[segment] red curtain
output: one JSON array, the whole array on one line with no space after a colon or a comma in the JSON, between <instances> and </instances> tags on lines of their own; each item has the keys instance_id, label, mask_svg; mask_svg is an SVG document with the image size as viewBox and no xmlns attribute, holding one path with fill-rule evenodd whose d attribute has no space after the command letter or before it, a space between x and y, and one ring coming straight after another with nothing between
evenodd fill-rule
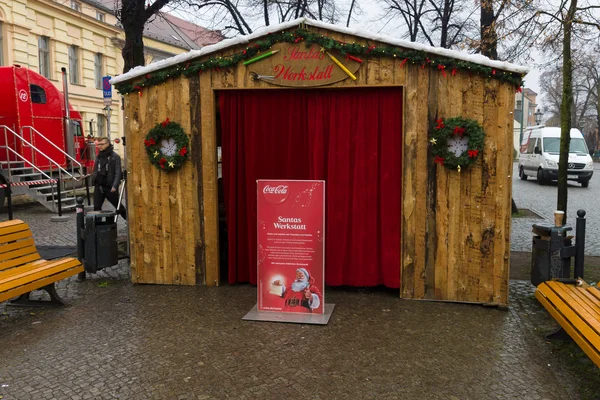
<instances>
[{"instance_id":1,"label":"red curtain","mask_svg":"<svg viewBox=\"0 0 600 400\"><path fill-rule=\"evenodd\" d=\"M229 250L229 283L246 282L256 284L256 179L322 179L326 181L326 207L325 278L328 285L374 286L381 284L394 288L399 288L400 258L402 107L402 93L400 88L367 88L363 89L223 91L219 92L223 158L223 179Z\"/></svg>"}]
</instances>

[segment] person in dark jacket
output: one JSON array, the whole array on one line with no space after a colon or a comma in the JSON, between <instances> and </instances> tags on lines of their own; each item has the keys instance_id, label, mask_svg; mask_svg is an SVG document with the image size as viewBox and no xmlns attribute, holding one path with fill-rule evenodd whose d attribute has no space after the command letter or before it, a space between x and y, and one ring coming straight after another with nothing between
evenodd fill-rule
<instances>
[{"instance_id":1,"label":"person in dark jacket","mask_svg":"<svg viewBox=\"0 0 600 400\"><path fill-rule=\"evenodd\" d=\"M95 162L92 176L94 184L94 211L100 211L105 200L106 199L117 209L119 192L118 191L122 176L121 163L121 158L114 150L112 145L107 137L102 137L98 139L99 152ZM119 212L123 219L127 220L127 215L125 207L121 204Z\"/></svg>"}]
</instances>

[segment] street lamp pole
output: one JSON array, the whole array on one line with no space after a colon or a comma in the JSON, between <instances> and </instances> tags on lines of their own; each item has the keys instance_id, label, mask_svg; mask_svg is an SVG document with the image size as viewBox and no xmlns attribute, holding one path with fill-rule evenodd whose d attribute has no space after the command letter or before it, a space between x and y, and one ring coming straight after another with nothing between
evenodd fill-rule
<instances>
[{"instance_id":1,"label":"street lamp pole","mask_svg":"<svg viewBox=\"0 0 600 400\"><path fill-rule=\"evenodd\" d=\"M112 110L109 104L103 108L103 110L107 120L106 135L106 136L110 141L111 137L111 133L110 135L111 129L111 119L110 121L111 115Z\"/></svg>"}]
</instances>

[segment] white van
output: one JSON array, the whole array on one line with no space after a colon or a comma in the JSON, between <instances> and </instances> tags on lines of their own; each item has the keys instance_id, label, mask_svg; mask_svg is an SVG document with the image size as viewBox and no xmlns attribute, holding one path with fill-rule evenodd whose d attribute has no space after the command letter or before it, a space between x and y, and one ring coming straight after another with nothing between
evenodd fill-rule
<instances>
[{"instance_id":1,"label":"white van","mask_svg":"<svg viewBox=\"0 0 600 400\"><path fill-rule=\"evenodd\" d=\"M536 177L539 184L545 184L558 179L558 168L560 145L561 127L552 127L537 126L526 128L520 150L519 161L519 175L522 180L527 180L528 177ZM568 164L568 180L577 181L584 187L588 187L591 178L593 174L593 162L582 134L578 129L572 128L570 132L571 137Z\"/></svg>"}]
</instances>

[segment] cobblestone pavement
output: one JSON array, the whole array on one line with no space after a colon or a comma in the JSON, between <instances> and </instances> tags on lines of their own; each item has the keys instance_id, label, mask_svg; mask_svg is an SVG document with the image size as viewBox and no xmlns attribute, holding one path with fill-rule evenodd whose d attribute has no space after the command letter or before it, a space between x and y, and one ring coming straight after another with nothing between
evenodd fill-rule
<instances>
[{"instance_id":1,"label":"cobblestone pavement","mask_svg":"<svg viewBox=\"0 0 600 400\"><path fill-rule=\"evenodd\" d=\"M532 297L533 287L528 281L510 281L510 308L506 311L473 305L399 300L397 290L327 288L327 302L337 304L328 326L316 326L244 321L240 320L256 303L256 288L250 285L222 286L217 288L134 285L130 283L128 260L121 260L120 264L79 283L72 277L58 283L58 292L70 306L58 309L17 308L0 303L0 397L4 400L71 399L285 399L289 398L336 399L578 399L573 377L563 369L546 344L532 315L546 314ZM17 206L14 216L30 223L38 245L71 245L75 244L74 213L70 222L50 223L50 215L40 205Z\"/></svg>"},{"instance_id":2,"label":"cobblestone pavement","mask_svg":"<svg viewBox=\"0 0 600 400\"><path fill-rule=\"evenodd\" d=\"M524 208L529 209L540 215L544 219L520 218L513 218L511 236L511 251L531 251L532 239L533 235L530 229L534 223L553 225L553 213L556 208L558 190L556 183L545 186L538 185L536 179L531 177L526 181L519 180L517 163L513 163L513 198L518 208ZM569 182L568 199L567 222L575 231L576 211L582 209L586 211L586 238L585 255L600 256L600 208L596 202L600 200L600 163L595 163L595 171L588 188L582 188L580 184L573 182Z\"/></svg>"},{"instance_id":3,"label":"cobblestone pavement","mask_svg":"<svg viewBox=\"0 0 600 400\"><path fill-rule=\"evenodd\" d=\"M307 398L314 399L577 399L543 342L526 319L527 310L517 304L507 311L471 305L398 300L397 291L336 289L327 290L327 301L337 304L328 326L315 326L242 321L241 317L255 305L256 288L248 285L224 286L218 288L135 285L116 279L99 286L100 280L92 278L80 284L71 279L62 285L61 291L67 291L71 307L17 316L11 321L0 321L0 393L4 399L267 399ZM515 295L531 296L531 284L514 281Z\"/></svg>"}]
</instances>

